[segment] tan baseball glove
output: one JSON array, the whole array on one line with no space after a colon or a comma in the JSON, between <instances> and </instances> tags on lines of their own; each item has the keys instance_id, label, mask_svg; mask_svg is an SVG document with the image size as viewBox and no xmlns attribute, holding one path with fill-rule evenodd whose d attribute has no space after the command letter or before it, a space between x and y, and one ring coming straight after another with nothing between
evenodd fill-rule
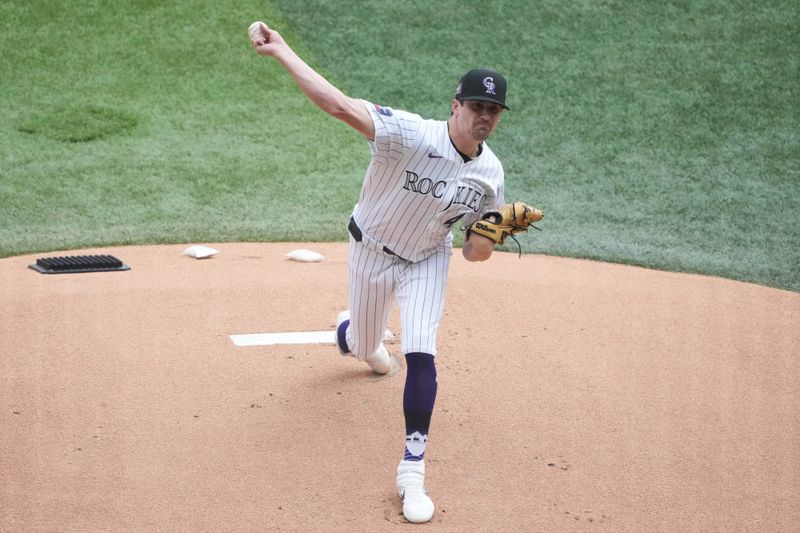
<instances>
[{"instance_id":1,"label":"tan baseball glove","mask_svg":"<svg viewBox=\"0 0 800 533\"><path fill-rule=\"evenodd\" d=\"M507 237L528 231L529 227L535 227L533 223L542 220L543 214L541 210L532 207L523 202L516 202L502 206L499 211L491 211L484 214L482 219L469 226L469 230L492 240L498 244L503 244Z\"/></svg>"}]
</instances>

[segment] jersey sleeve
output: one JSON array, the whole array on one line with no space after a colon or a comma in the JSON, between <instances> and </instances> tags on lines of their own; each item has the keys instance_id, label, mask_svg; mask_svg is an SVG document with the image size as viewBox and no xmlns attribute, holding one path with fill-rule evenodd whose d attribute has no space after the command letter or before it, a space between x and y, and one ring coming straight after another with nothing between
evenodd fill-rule
<instances>
[{"instance_id":1,"label":"jersey sleeve","mask_svg":"<svg viewBox=\"0 0 800 533\"><path fill-rule=\"evenodd\" d=\"M374 154L393 159L400 159L406 150L415 145L422 117L414 114L364 101L373 120L375 128L375 139L370 142Z\"/></svg>"}]
</instances>

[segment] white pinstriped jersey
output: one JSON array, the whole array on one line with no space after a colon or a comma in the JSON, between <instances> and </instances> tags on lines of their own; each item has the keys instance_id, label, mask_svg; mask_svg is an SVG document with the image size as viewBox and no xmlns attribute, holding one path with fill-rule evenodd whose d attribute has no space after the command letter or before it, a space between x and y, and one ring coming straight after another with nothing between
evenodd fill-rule
<instances>
[{"instance_id":1,"label":"white pinstriped jersey","mask_svg":"<svg viewBox=\"0 0 800 533\"><path fill-rule=\"evenodd\" d=\"M372 157L364 181L359 201L353 213L356 222L364 234L386 246L399 256L413 262L424 259L452 240L451 226L473 221L484 211L501 206L504 202L504 176L502 164L485 142L480 155L466 163L450 141L447 121L426 120L415 114L366 103L375 124L375 139L371 141ZM484 199L471 194L461 183L466 178L478 178L490 184L496 195L495 205L482 205Z\"/></svg>"}]
</instances>

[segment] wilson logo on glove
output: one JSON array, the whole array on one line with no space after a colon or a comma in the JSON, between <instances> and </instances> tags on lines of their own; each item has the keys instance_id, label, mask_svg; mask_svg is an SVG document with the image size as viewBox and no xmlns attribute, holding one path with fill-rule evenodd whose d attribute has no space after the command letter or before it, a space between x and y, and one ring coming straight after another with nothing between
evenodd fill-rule
<instances>
[{"instance_id":1,"label":"wilson logo on glove","mask_svg":"<svg viewBox=\"0 0 800 533\"><path fill-rule=\"evenodd\" d=\"M542 220L544 215L541 210L532 207L522 202L502 205L499 211L492 211L485 214L482 220L476 221L467 229L492 240L497 244L503 244L506 238L510 236L517 243L521 257L521 247L514 235L528 231L529 226L539 230L533 223Z\"/></svg>"},{"instance_id":2,"label":"wilson logo on glove","mask_svg":"<svg viewBox=\"0 0 800 533\"><path fill-rule=\"evenodd\" d=\"M497 226L493 224L490 226L483 222L479 221L474 224L475 228L490 234L494 236L498 234Z\"/></svg>"}]
</instances>

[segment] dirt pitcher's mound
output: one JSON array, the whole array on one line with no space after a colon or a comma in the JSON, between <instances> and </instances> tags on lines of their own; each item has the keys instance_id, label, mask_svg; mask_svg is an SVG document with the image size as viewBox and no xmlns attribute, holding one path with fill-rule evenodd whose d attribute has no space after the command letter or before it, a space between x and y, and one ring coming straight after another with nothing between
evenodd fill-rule
<instances>
[{"instance_id":1,"label":"dirt pitcher's mound","mask_svg":"<svg viewBox=\"0 0 800 533\"><path fill-rule=\"evenodd\" d=\"M237 347L229 334L330 330L347 300L345 244L212 244L221 253L203 261L181 255L185 246L107 248L72 253L111 253L133 268L127 272L45 275L26 268L37 256L0 259L0 531L390 531L407 527L392 483L405 440L401 405L404 369L387 377L373 376L365 364L342 358L331 344ZM439 334L439 391L427 454L428 489L438 509L426 531L705 531L797 532L800 511L800 294L720 279L575 260L497 253L488 263L468 264L455 252L445 314ZM319 264L288 261L287 252L305 247L326 256ZM395 312L389 329L400 331ZM399 343L388 348L400 360Z\"/></svg>"}]
</instances>

